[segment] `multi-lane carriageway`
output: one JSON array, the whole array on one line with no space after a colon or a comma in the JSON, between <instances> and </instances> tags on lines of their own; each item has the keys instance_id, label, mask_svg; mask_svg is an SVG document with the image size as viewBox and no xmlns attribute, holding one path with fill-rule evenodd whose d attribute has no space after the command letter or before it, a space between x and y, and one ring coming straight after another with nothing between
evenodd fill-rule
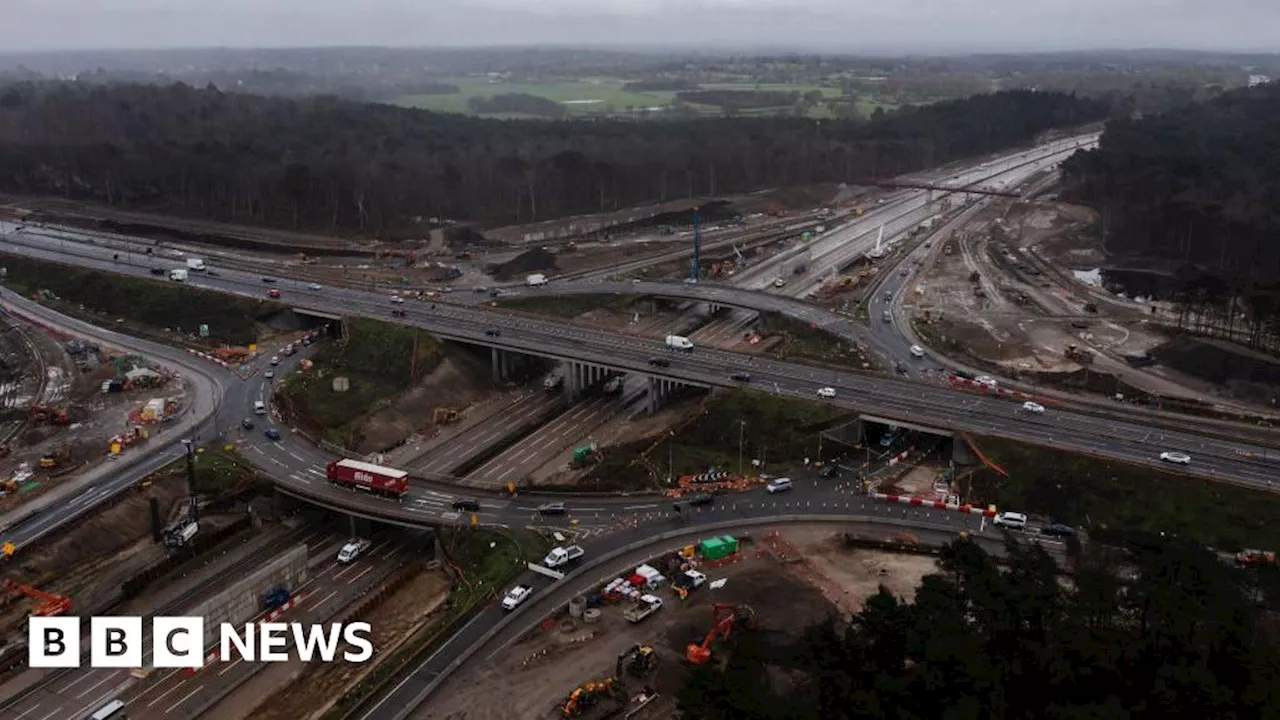
<instances>
[{"instance_id":1,"label":"multi-lane carriageway","mask_svg":"<svg viewBox=\"0 0 1280 720\"><path fill-rule=\"evenodd\" d=\"M661 342L539 318L511 315L486 307L467 307L443 303L391 305L384 294L334 286L315 291L300 283L285 298L297 306L339 315L359 315L416 325L442 338L570 363L578 363L698 386L732 386L731 373L748 371L763 388L775 387L780 394L817 400L816 389L833 386L838 396L828 402L860 412L956 431L995 436L1151 466L1160 466L1159 453L1173 449L1191 454L1195 461L1183 470L1192 475L1266 489L1275 477L1276 448L1201 436L1192 431L1157 430L1148 423L1090 414L1087 410L1059 408L1035 417L1022 413L1017 403L893 378L844 372L711 349L672 356L669 367L655 368L649 358L669 354ZM730 305L757 304L763 310L782 310L842 335L862 337L866 329L851 320L792 299L721 287L680 285L670 291ZM14 252L136 276L148 276L149 265L113 261L111 249L75 244L71 248L20 235L11 245ZM216 277L192 276L194 286L256 298L264 294L261 278L229 269ZM668 292L662 285L641 283L632 291L660 295ZM405 317L392 317L392 308L404 309ZM1193 428L1197 421L1187 417L1184 423ZM498 337L486 332L499 329Z\"/></svg>"}]
</instances>

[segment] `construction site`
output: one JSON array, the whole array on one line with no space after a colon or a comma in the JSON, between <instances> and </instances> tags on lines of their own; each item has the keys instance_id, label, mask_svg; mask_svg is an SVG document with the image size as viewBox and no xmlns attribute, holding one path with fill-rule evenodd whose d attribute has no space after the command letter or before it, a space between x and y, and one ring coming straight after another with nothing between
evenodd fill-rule
<instances>
[{"instance_id":1,"label":"construction site","mask_svg":"<svg viewBox=\"0 0 1280 720\"><path fill-rule=\"evenodd\" d=\"M920 547L911 535L868 533L856 539L825 525L759 530L748 536L708 538L626 568L615 578L572 599L556 616L544 619L536 629L449 684L420 717L441 720L483 720L505 717L657 720L675 715L676 695L694 666L725 663L741 633L757 633L783 660L808 627L829 617L846 618L882 585L900 597L912 598L921 578L937 567L929 554L861 549L856 545L864 541L911 551ZM504 677L504 692L495 694L486 678Z\"/></svg>"}]
</instances>

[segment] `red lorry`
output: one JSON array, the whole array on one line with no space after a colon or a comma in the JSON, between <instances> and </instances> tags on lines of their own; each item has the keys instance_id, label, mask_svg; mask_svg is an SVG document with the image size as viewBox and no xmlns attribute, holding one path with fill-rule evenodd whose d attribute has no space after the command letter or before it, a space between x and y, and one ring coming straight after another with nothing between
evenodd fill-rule
<instances>
[{"instance_id":1,"label":"red lorry","mask_svg":"<svg viewBox=\"0 0 1280 720\"><path fill-rule=\"evenodd\" d=\"M329 481L343 487L355 490L362 490L385 496L402 499L408 490L408 473L404 471L349 459L328 462L326 469L326 476Z\"/></svg>"}]
</instances>

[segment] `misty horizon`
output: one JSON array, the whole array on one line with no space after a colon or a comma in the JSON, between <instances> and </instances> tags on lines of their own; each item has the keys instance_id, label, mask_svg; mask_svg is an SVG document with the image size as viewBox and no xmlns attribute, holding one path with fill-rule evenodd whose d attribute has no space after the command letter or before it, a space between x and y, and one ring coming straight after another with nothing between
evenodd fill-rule
<instances>
[{"instance_id":1,"label":"misty horizon","mask_svg":"<svg viewBox=\"0 0 1280 720\"><path fill-rule=\"evenodd\" d=\"M417 7L407 0L370 0L359 7L316 0L304 6L275 0L226 0L215 5L182 0L120 0L107 6L75 0L12 0L0 31L0 46L9 54L80 51L217 49L292 49L330 47L375 47L405 49L571 48L650 52L753 52L893 56L1085 52L1152 49L1242 53L1280 52L1280 3L1257 0L1225 0L1212 4L1194 0L1016 0L884 2L813 0L800 7L778 0L544 0L535 4L510 0L462 0L445 8Z\"/></svg>"}]
</instances>

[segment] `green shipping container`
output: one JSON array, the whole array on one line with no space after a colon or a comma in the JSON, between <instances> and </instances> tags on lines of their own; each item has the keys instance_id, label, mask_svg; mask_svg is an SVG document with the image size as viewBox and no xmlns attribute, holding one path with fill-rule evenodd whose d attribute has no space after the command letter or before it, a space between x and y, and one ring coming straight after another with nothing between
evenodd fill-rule
<instances>
[{"instance_id":1,"label":"green shipping container","mask_svg":"<svg viewBox=\"0 0 1280 720\"><path fill-rule=\"evenodd\" d=\"M738 542L734 537L726 535L720 538L721 542L728 548L727 554L732 554L737 552L739 548L738 546Z\"/></svg>"},{"instance_id":2,"label":"green shipping container","mask_svg":"<svg viewBox=\"0 0 1280 720\"><path fill-rule=\"evenodd\" d=\"M705 560L716 560L721 559L731 554L732 550L726 546L721 538L712 538L701 541L700 546L700 553Z\"/></svg>"}]
</instances>

